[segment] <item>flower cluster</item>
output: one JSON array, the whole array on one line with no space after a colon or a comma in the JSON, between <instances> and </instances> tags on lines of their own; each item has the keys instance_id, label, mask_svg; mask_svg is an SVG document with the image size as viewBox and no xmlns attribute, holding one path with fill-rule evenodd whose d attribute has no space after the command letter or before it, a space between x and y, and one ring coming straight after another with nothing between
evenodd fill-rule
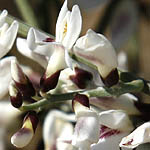
<instances>
[{"instance_id":1,"label":"flower cluster","mask_svg":"<svg viewBox=\"0 0 150 150\"><path fill-rule=\"evenodd\" d=\"M110 150L108 149L118 150L122 148L135 148L141 144L150 142L150 138L149 134L150 130L150 123L148 122L142 124L142 121L148 120L143 111L148 105L142 103L133 95L127 92L119 95L113 95L113 87L117 88L122 84L119 80L119 75L117 57L115 50L107 38L103 35L95 32L91 29L88 30L84 36L79 37L82 26L82 19L79 7L77 5L73 6L72 11L69 11L67 7L67 0L65 0L58 17L56 25L56 34L54 39L34 28L30 28L28 32L27 39L17 37L16 41L16 45L19 52L27 57L28 57L43 67L44 73L40 76L36 86L34 82L19 63L16 57L12 56L3 58L9 51L12 47L16 37L18 29L18 22L14 21L9 27L5 20L7 16L7 11L5 10L1 13L0 18L0 81L3 86L0 86L0 98L4 97L8 91L8 85L9 89L10 101L12 106L24 112L26 104L29 106L26 113L21 129L16 132L11 138L11 143L18 148L22 148L28 145L34 136L39 121L38 114L43 108L43 104L45 105L48 99L56 101L60 97L64 100L72 100L72 109L70 109L70 103L64 102L65 105L68 106L69 111L63 112L64 109L59 106L60 110L50 110L45 119L43 125L43 137L45 148L45 150ZM133 116L144 117L137 123L135 123L132 118ZM107 96L96 96L99 90L105 91ZM37 103L39 109L33 107ZM95 95L90 92L94 89L95 94ZM108 93L109 89L111 89L111 93ZM88 93L86 90L92 90ZM66 95L63 97L64 92Z\"/></svg>"}]
</instances>

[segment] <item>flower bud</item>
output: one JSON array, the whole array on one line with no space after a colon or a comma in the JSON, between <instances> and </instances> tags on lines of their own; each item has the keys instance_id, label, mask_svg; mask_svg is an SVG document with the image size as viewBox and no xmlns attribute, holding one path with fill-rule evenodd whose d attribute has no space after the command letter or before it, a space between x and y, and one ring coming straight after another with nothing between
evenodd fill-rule
<instances>
[{"instance_id":1,"label":"flower bud","mask_svg":"<svg viewBox=\"0 0 150 150\"><path fill-rule=\"evenodd\" d=\"M9 86L9 91L10 99L12 106L17 107L15 108L19 108L22 104L23 100L22 101L22 96L20 92L16 87L14 82L11 82Z\"/></svg>"},{"instance_id":2,"label":"flower bud","mask_svg":"<svg viewBox=\"0 0 150 150\"><path fill-rule=\"evenodd\" d=\"M24 119L23 125L22 128L11 137L11 143L15 146L19 148L22 148L29 144L29 143L32 139L34 135L36 128L38 124L38 118L36 113L34 112L29 112Z\"/></svg>"},{"instance_id":3,"label":"flower bud","mask_svg":"<svg viewBox=\"0 0 150 150\"><path fill-rule=\"evenodd\" d=\"M86 88L88 81L92 80L92 74L89 72L85 70L81 69L77 67L75 67L75 72L76 74L75 75L71 75L70 78L72 81L73 82L81 89L82 89Z\"/></svg>"},{"instance_id":4,"label":"flower bud","mask_svg":"<svg viewBox=\"0 0 150 150\"><path fill-rule=\"evenodd\" d=\"M63 70L66 66L65 59L65 55L64 57L65 53L64 48L62 45L57 45L57 44L53 47L55 47L55 51L54 52L50 58L47 68L45 73L41 79L40 83L41 91L44 92L48 92L50 90L55 88L58 82L58 81L60 74L61 70Z\"/></svg>"},{"instance_id":5,"label":"flower bud","mask_svg":"<svg viewBox=\"0 0 150 150\"><path fill-rule=\"evenodd\" d=\"M105 85L109 87L110 86L117 84L119 78L117 69L116 69L118 64L117 63L117 57L114 49L111 44L103 35L95 33L95 32L90 29L89 29L86 34L86 35L78 39L73 49L75 54L76 55L80 57L86 61L95 65L96 66L103 81Z\"/></svg>"},{"instance_id":6,"label":"flower bud","mask_svg":"<svg viewBox=\"0 0 150 150\"><path fill-rule=\"evenodd\" d=\"M90 145L94 143L98 142L99 136L99 118L97 113L89 109L89 101L87 96L79 94L75 96L73 100L73 106L75 113L77 121L76 125L75 126L75 131L73 135L72 141L72 145L77 148L82 149L88 150L90 149Z\"/></svg>"},{"instance_id":7,"label":"flower bud","mask_svg":"<svg viewBox=\"0 0 150 150\"><path fill-rule=\"evenodd\" d=\"M78 115L81 111L82 113L82 109L84 111L85 110L89 110L90 106L89 105L89 100L87 96L82 94L77 94L72 101L72 105L73 109L74 110L76 115Z\"/></svg>"},{"instance_id":8,"label":"flower bud","mask_svg":"<svg viewBox=\"0 0 150 150\"><path fill-rule=\"evenodd\" d=\"M22 94L25 100L26 99L31 98L31 96L35 96L35 90L31 82L28 78L24 73L19 65L16 60L12 60L11 63L11 71L12 77L14 81L16 86L20 91Z\"/></svg>"}]
</instances>

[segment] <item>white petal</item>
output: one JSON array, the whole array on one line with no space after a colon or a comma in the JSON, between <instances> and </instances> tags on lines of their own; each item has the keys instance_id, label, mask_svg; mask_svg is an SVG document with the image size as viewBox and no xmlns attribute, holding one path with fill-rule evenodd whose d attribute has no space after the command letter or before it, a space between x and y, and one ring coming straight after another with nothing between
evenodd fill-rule
<instances>
[{"instance_id":1,"label":"white petal","mask_svg":"<svg viewBox=\"0 0 150 150\"><path fill-rule=\"evenodd\" d=\"M1 14L0 15L0 27L2 27L2 26L5 22L6 17L8 14L7 10L3 10Z\"/></svg>"},{"instance_id":2,"label":"white petal","mask_svg":"<svg viewBox=\"0 0 150 150\"><path fill-rule=\"evenodd\" d=\"M65 50L63 46L61 45L54 45L54 50L55 50L51 57L50 56L50 60L49 60L46 72L46 76L49 77L53 74L57 72L56 71L62 70L62 69L66 68L65 55Z\"/></svg>"},{"instance_id":3,"label":"white petal","mask_svg":"<svg viewBox=\"0 0 150 150\"><path fill-rule=\"evenodd\" d=\"M123 138L120 144L120 147L130 148L131 149L135 148L139 145L145 143L150 142L150 122L147 122L140 126L136 129L130 134L126 137Z\"/></svg>"},{"instance_id":4,"label":"white petal","mask_svg":"<svg viewBox=\"0 0 150 150\"><path fill-rule=\"evenodd\" d=\"M92 144L91 146L91 150L121 150L119 148L119 144L122 138L128 134L129 133L119 133L119 134L111 136L107 138L105 138L99 139L98 143L96 144Z\"/></svg>"},{"instance_id":5,"label":"white petal","mask_svg":"<svg viewBox=\"0 0 150 150\"><path fill-rule=\"evenodd\" d=\"M67 4L67 0L65 0L65 1L61 9L57 20L56 27L56 41L59 42L60 42L60 41L61 36L60 38L61 27L60 29L63 19L65 18L66 14L68 11Z\"/></svg>"},{"instance_id":6,"label":"white petal","mask_svg":"<svg viewBox=\"0 0 150 150\"><path fill-rule=\"evenodd\" d=\"M9 50L4 47L4 46L0 44L0 57L1 59L4 55L5 57L5 55Z\"/></svg>"},{"instance_id":7,"label":"white petal","mask_svg":"<svg viewBox=\"0 0 150 150\"><path fill-rule=\"evenodd\" d=\"M99 116L100 124L101 124L112 129L116 129L122 131L131 131L133 130L133 126L132 123L126 113L121 110L107 110L109 111L104 111L99 114Z\"/></svg>"},{"instance_id":8,"label":"white petal","mask_svg":"<svg viewBox=\"0 0 150 150\"><path fill-rule=\"evenodd\" d=\"M23 129L24 128L21 129L11 137L11 143L15 146L19 148L22 148L29 144L29 143L33 137L34 133L33 135L33 132L28 129L27 128L24 132Z\"/></svg>"},{"instance_id":9,"label":"white petal","mask_svg":"<svg viewBox=\"0 0 150 150\"><path fill-rule=\"evenodd\" d=\"M52 54L54 50L53 49L52 42L48 43L50 42L43 42L43 39L44 41L47 37L48 39L48 36L41 32L33 28L30 28L29 33L28 31L27 42L28 48L32 51L41 55L43 55L47 57L50 57Z\"/></svg>"},{"instance_id":10,"label":"white petal","mask_svg":"<svg viewBox=\"0 0 150 150\"><path fill-rule=\"evenodd\" d=\"M124 94L116 98L112 97L94 97L90 98L90 104L91 104L104 110L117 109L115 110L119 109L125 111L127 114L132 115L139 115L140 113L139 111L134 104L138 100L134 95L127 93L125 94Z\"/></svg>"},{"instance_id":11,"label":"white petal","mask_svg":"<svg viewBox=\"0 0 150 150\"><path fill-rule=\"evenodd\" d=\"M2 37L0 42L6 49L6 53L11 49L14 43L17 33L19 26L19 25L17 21L14 21L5 33Z\"/></svg>"},{"instance_id":12,"label":"white petal","mask_svg":"<svg viewBox=\"0 0 150 150\"><path fill-rule=\"evenodd\" d=\"M21 113L18 109L14 108L8 100L3 100L5 101L0 101L0 114L2 114L4 115L1 115L0 120L0 127L6 127L16 119L17 119L17 116Z\"/></svg>"},{"instance_id":13,"label":"white petal","mask_svg":"<svg viewBox=\"0 0 150 150\"><path fill-rule=\"evenodd\" d=\"M55 145L59 147L57 148L61 150L60 147L62 143L58 143L61 141L59 139L57 144L57 138L59 138L65 140L69 138L71 137L69 136L71 136L73 132L73 128L72 124L68 122L68 118L69 119L69 121L71 116L62 112L57 110L53 110L48 113L44 122L43 131L43 135L45 146L48 150L49 149ZM68 127L68 131L67 129Z\"/></svg>"},{"instance_id":14,"label":"white petal","mask_svg":"<svg viewBox=\"0 0 150 150\"><path fill-rule=\"evenodd\" d=\"M43 55L41 55L35 52L30 49L29 48L27 44L27 41L26 40L21 38L17 38L17 43L16 43L18 51L22 54L32 59L38 63L43 67L46 68L48 63L46 57Z\"/></svg>"},{"instance_id":15,"label":"white petal","mask_svg":"<svg viewBox=\"0 0 150 150\"><path fill-rule=\"evenodd\" d=\"M63 45L69 49L71 49L73 45L79 36L79 35L81 31L82 24L82 20L79 7L76 5L74 6L73 7L69 21L67 25L67 32L65 37L63 41Z\"/></svg>"},{"instance_id":16,"label":"white petal","mask_svg":"<svg viewBox=\"0 0 150 150\"><path fill-rule=\"evenodd\" d=\"M30 50L31 49L32 50L36 48L35 37L34 33L34 29L32 28L30 28L28 32L27 39L27 44Z\"/></svg>"},{"instance_id":17,"label":"white petal","mask_svg":"<svg viewBox=\"0 0 150 150\"><path fill-rule=\"evenodd\" d=\"M103 78L107 76L112 70L116 68L118 64L117 63L117 57L114 49L111 44L104 36L100 34L96 34L95 32L90 29L89 29L86 34L86 35L78 39L74 47L74 50L75 54L81 57L87 61L88 61L93 64L97 66L98 70Z\"/></svg>"},{"instance_id":18,"label":"white petal","mask_svg":"<svg viewBox=\"0 0 150 150\"><path fill-rule=\"evenodd\" d=\"M33 30L35 37L35 43L43 44L43 41L48 38L50 37L44 33L40 32L39 30L33 29Z\"/></svg>"},{"instance_id":19,"label":"white petal","mask_svg":"<svg viewBox=\"0 0 150 150\"><path fill-rule=\"evenodd\" d=\"M7 57L0 60L0 86L1 84L0 89L0 99L4 97L8 92L8 88L11 81L11 67L10 63L11 65L11 60L13 60L16 58L12 56L11 57Z\"/></svg>"},{"instance_id":20,"label":"white petal","mask_svg":"<svg viewBox=\"0 0 150 150\"><path fill-rule=\"evenodd\" d=\"M98 142L99 136L99 120L98 116L96 112L88 111L84 111L86 112L80 112L83 113L79 116L78 114L77 120L76 127L75 125L75 130L72 140L72 145L79 148L83 149L87 149L87 150L89 149L91 144Z\"/></svg>"}]
</instances>

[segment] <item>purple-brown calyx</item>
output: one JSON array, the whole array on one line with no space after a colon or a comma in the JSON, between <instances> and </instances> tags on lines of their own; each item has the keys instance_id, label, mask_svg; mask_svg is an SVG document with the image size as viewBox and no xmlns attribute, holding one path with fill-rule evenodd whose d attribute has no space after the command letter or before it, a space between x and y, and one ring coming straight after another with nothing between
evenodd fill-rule
<instances>
[{"instance_id":1,"label":"purple-brown calyx","mask_svg":"<svg viewBox=\"0 0 150 150\"><path fill-rule=\"evenodd\" d=\"M46 39L42 41L44 42L54 42L55 40L51 38L46 38Z\"/></svg>"},{"instance_id":2,"label":"purple-brown calyx","mask_svg":"<svg viewBox=\"0 0 150 150\"><path fill-rule=\"evenodd\" d=\"M23 102L21 92L20 94L19 90L16 96L10 96L10 100L13 107L14 106L16 108L17 108L21 107Z\"/></svg>"},{"instance_id":3,"label":"purple-brown calyx","mask_svg":"<svg viewBox=\"0 0 150 150\"><path fill-rule=\"evenodd\" d=\"M26 75L27 81L27 83L25 84L14 81L16 86L20 91L22 94L24 99L27 99L33 97L31 96L35 96L36 93L34 88L31 82Z\"/></svg>"},{"instance_id":4,"label":"purple-brown calyx","mask_svg":"<svg viewBox=\"0 0 150 150\"><path fill-rule=\"evenodd\" d=\"M106 87L110 87L117 84L119 80L119 76L117 68L116 68L110 72L108 76L104 78L101 76L102 80Z\"/></svg>"},{"instance_id":5,"label":"purple-brown calyx","mask_svg":"<svg viewBox=\"0 0 150 150\"><path fill-rule=\"evenodd\" d=\"M89 98L85 95L81 94L77 94L74 98L73 97L72 104L74 110L74 106L76 102L78 102L82 105L86 107L90 108L89 102Z\"/></svg>"},{"instance_id":6,"label":"purple-brown calyx","mask_svg":"<svg viewBox=\"0 0 150 150\"><path fill-rule=\"evenodd\" d=\"M24 122L28 119L30 119L30 121L31 121L34 132L35 132L36 129L39 121L37 114L35 111L32 111L28 113L25 117L23 122Z\"/></svg>"},{"instance_id":7,"label":"purple-brown calyx","mask_svg":"<svg viewBox=\"0 0 150 150\"><path fill-rule=\"evenodd\" d=\"M47 92L52 89L54 89L57 85L61 70L58 71L54 73L54 74L47 78L46 79L46 74L44 74L41 78L40 83L40 87L42 92Z\"/></svg>"},{"instance_id":8,"label":"purple-brown calyx","mask_svg":"<svg viewBox=\"0 0 150 150\"><path fill-rule=\"evenodd\" d=\"M82 89L86 88L88 80L89 81L93 79L91 78L93 78L91 73L82 69L81 69L77 67L75 67L75 75L71 75L70 78L72 81L73 82L81 89Z\"/></svg>"}]
</instances>

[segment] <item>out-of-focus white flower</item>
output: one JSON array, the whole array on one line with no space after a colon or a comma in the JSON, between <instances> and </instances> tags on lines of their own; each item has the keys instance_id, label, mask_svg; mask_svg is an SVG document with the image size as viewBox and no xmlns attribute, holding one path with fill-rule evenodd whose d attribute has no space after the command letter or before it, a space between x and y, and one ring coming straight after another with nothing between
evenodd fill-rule
<instances>
[{"instance_id":1,"label":"out-of-focus white flower","mask_svg":"<svg viewBox=\"0 0 150 150\"><path fill-rule=\"evenodd\" d=\"M18 29L19 26L17 21L15 21L11 24L10 28L9 26L5 21L6 18L8 13L7 10L3 10L1 14L0 15L0 58L1 58L8 53L8 52L12 47L16 37Z\"/></svg>"},{"instance_id":2,"label":"out-of-focus white flower","mask_svg":"<svg viewBox=\"0 0 150 150\"><path fill-rule=\"evenodd\" d=\"M91 104L104 110L115 109L117 109L124 110L127 114L132 115L139 115L140 113L140 112L136 106L135 105L136 101L138 104L138 99L133 95L129 93L125 93L127 94L124 94L116 98L114 97L92 97L88 100L90 100L90 104Z\"/></svg>"},{"instance_id":3,"label":"out-of-focus white flower","mask_svg":"<svg viewBox=\"0 0 150 150\"><path fill-rule=\"evenodd\" d=\"M7 130L10 126L11 125L12 127L12 123L13 121L17 122L17 120L20 113L21 115L21 112L12 106L9 101L5 99L6 100L0 101L0 114L3 114L0 117L0 143L1 147L0 145L0 150L5 150L6 148L5 149L6 140L5 142L6 138L5 140L8 130Z\"/></svg>"},{"instance_id":4,"label":"out-of-focus white flower","mask_svg":"<svg viewBox=\"0 0 150 150\"><path fill-rule=\"evenodd\" d=\"M55 150L57 148L59 150L70 150L71 148L71 144L65 142L67 141L71 141L71 139L73 131L73 125L68 121L75 121L75 117L72 115L66 114L62 112L55 110L53 110L48 113L46 118L44 122L43 131L43 135L45 147L45 150Z\"/></svg>"},{"instance_id":5,"label":"out-of-focus white flower","mask_svg":"<svg viewBox=\"0 0 150 150\"><path fill-rule=\"evenodd\" d=\"M65 0L65 1L62 7L57 20L56 27L56 42L58 42L62 43L63 46L69 50L70 50L75 42L79 36L80 32L81 32L82 20L80 12L79 7L76 5L73 6L72 11L69 11L67 7L67 0Z\"/></svg>"},{"instance_id":6,"label":"out-of-focus white flower","mask_svg":"<svg viewBox=\"0 0 150 150\"><path fill-rule=\"evenodd\" d=\"M150 142L150 122L146 122L148 123L145 123L140 126L136 129L130 134L128 136L124 137L120 143L120 147L132 149L135 148L141 144L148 143Z\"/></svg>"},{"instance_id":7,"label":"out-of-focus white flower","mask_svg":"<svg viewBox=\"0 0 150 150\"><path fill-rule=\"evenodd\" d=\"M0 15L0 58L7 54L12 47L16 37L18 29L18 25L19 26L17 21L15 21L9 26L5 21L8 13L7 10L3 10L1 14ZM2 98L7 94L8 90L8 86L11 80L10 67L10 61L13 59L15 59L15 57L7 57L5 58L0 60L0 84L1 82L0 90L0 99Z\"/></svg>"},{"instance_id":8,"label":"out-of-focus white flower","mask_svg":"<svg viewBox=\"0 0 150 150\"><path fill-rule=\"evenodd\" d=\"M117 63L117 57L114 49L110 42L102 35L96 33L90 29L89 29L86 34L86 35L79 38L76 43L73 49L75 54L76 55L80 57L86 61L91 63L96 66L98 70L100 75L102 78L105 85L110 86L116 84L118 81L118 73L116 69L118 64Z\"/></svg>"},{"instance_id":9,"label":"out-of-focus white flower","mask_svg":"<svg viewBox=\"0 0 150 150\"><path fill-rule=\"evenodd\" d=\"M89 101L87 97L87 96L78 94L80 95L76 95L73 101L73 108L75 112L77 122L75 128L75 129L72 140L72 145L80 150L90 150L90 145L94 143L97 143L99 138L99 118L97 113L89 109Z\"/></svg>"},{"instance_id":10,"label":"out-of-focus white flower","mask_svg":"<svg viewBox=\"0 0 150 150\"><path fill-rule=\"evenodd\" d=\"M133 126L129 118L126 114L126 113L120 110L108 110L110 111L105 111L100 113L99 115L100 125L100 132L99 139L98 143L91 145L91 150L119 150L119 144L122 138L127 135L133 130Z\"/></svg>"},{"instance_id":11,"label":"out-of-focus white flower","mask_svg":"<svg viewBox=\"0 0 150 150\"><path fill-rule=\"evenodd\" d=\"M11 137L11 143L15 146L19 148L22 148L29 144L29 143L32 139L33 137L38 124L38 118L36 113L34 112L30 112L25 116L22 128Z\"/></svg>"}]
</instances>

